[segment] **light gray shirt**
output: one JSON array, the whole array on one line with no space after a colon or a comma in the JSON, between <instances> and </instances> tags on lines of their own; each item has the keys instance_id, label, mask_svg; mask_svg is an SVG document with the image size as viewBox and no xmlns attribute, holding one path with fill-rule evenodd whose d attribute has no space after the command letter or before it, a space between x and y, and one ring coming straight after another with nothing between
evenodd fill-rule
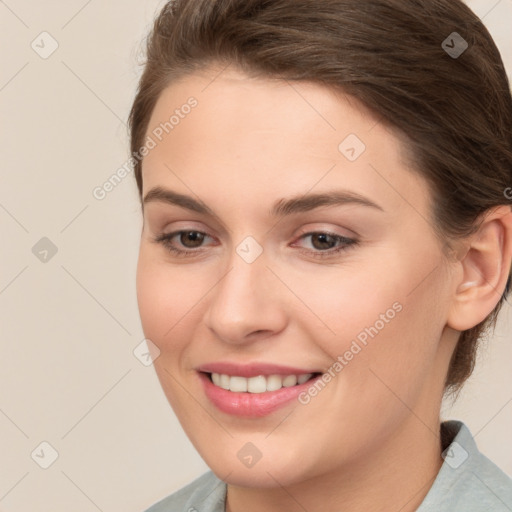
<instances>
[{"instance_id":1,"label":"light gray shirt","mask_svg":"<svg viewBox=\"0 0 512 512\"><path fill-rule=\"evenodd\" d=\"M512 479L480 452L467 426L461 421L451 420L441 423L442 438L448 440L442 444L448 446L443 452L444 462L432 486L416 512L512 512ZM227 485L209 471L178 491L150 507L146 512L225 512L225 504Z\"/></svg>"}]
</instances>

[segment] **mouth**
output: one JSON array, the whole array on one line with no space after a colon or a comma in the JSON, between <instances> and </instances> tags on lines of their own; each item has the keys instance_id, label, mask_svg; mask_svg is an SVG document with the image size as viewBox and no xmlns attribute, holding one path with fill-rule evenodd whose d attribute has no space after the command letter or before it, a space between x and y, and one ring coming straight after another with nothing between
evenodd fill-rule
<instances>
[{"instance_id":1,"label":"mouth","mask_svg":"<svg viewBox=\"0 0 512 512\"><path fill-rule=\"evenodd\" d=\"M209 371L198 371L197 373L203 386L206 397L220 411L229 415L255 418L269 415L279 409L298 401L297 398L321 377L322 372L296 373L271 373L247 376Z\"/></svg>"}]
</instances>

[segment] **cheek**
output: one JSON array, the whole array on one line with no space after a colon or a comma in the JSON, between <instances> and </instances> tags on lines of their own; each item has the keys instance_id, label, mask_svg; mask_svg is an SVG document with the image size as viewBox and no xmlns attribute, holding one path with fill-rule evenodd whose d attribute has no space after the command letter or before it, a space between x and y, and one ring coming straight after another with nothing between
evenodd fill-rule
<instances>
[{"instance_id":1,"label":"cheek","mask_svg":"<svg viewBox=\"0 0 512 512\"><path fill-rule=\"evenodd\" d=\"M204 292L190 277L190 273L186 273L162 260L157 259L150 249L141 246L137 267L136 281L137 299L140 317L145 336L153 341L162 351L172 339L174 345L177 340L175 332L194 317L194 308L199 303Z\"/></svg>"},{"instance_id":2,"label":"cheek","mask_svg":"<svg viewBox=\"0 0 512 512\"><path fill-rule=\"evenodd\" d=\"M374 403L377 396L392 395L386 384L400 395L410 393L410 398L419 391L434 361L438 341L443 327L442 294L442 276L435 272L416 289L417 283L432 270L432 265L419 263L416 267L395 257L387 261L381 260L380 264L354 266L341 269L337 275L332 271L294 279L298 286L293 290L307 305L303 315L295 315L295 321L300 322L301 328L333 361L343 359L333 370L337 376L343 374L344 385L339 387L341 393L345 390L352 395L358 389L373 390L367 395L368 403Z\"/></svg>"},{"instance_id":3,"label":"cheek","mask_svg":"<svg viewBox=\"0 0 512 512\"><path fill-rule=\"evenodd\" d=\"M169 310L167 302L169 294L165 292L166 286L159 273L141 248L137 267L136 282L137 300L140 317L145 336L158 345L162 335L169 326L164 320L163 309Z\"/></svg>"},{"instance_id":4,"label":"cheek","mask_svg":"<svg viewBox=\"0 0 512 512\"><path fill-rule=\"evenodd\" d=\"M435 305L431 300L432 288L420 290L408 295L410 287L376 286L369 292L363 288L343 291L333 292L311 302L317 306L317 313L321 314L322 306L326 321L336 334L327 333L312 339L332 358L332 378L321 391L312 390L310 395L305 397L304 413L323 421L321 429L325 437L309 443L313 452L323 453L325 449L323 438L332 439L331 449L350 457L354 455L354 450L372 450L387 438L417 406L428 384L435 360L437 343L439 338L438 328L434 325L440 318ZM309 329L312 336L315 330Z\"/></svg>"},{"instance_id":5,"label":"cheek","mask_svg":"<svg viewBox=\"0 0 512 512\"><path fill-rule=\"evenodd\" d=\"M305 329L311 331L312 339L316 340L323 339L325 344L330 347L329 354L336 356L349 347L351 341L358 338L363 344L377 331L381 333L391 330L389 326L398 321L403 307L408 300L406 296L409 278L402 269L402 275L391 272L395 276L390 279L389 272L384 272L376 264L357 263L335 269L331 268L320 269L316 272L286 275L286 281L293 283L293 292L301 300L297 302L303 313L295 315L294 321L302 322Z\"/></svg>"},{"instance_id":6,"label":"cheek","mask_svg":"<svg viewBox=\"0 0 512 512\"><path fill-rule=\"evenodd\" d=\"M187 396L180 383L181 377L177 377L185 356L191 331L197 321L193 304L197 303L202 294L187 285L185 273L172 268L169 264L155 258L150 250L141 246L137 267L136 280L137 302L144 336L152 341L159 349L160 353L153 363L154 368L163 390L173 410L180 411L180 420L188 414L188 408L183 406L187 401Z\"/></svg>"}]
</instances>

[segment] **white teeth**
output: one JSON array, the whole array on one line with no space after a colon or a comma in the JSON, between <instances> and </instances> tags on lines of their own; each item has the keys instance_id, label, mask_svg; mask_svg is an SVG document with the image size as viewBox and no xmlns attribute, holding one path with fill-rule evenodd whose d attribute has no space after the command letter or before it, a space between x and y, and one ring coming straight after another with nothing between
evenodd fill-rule
<instances>
[{"instance_id":1,"label":"white teeth","mask_svg":"<svg viewBox=\"0 0 512 512\"><path fill-rule=\"evenodd\" d=\"M284 387L289 387L293 386L297 384L297 377L294 375L289 375L284 378L282 383Z\"/></svg>"},{"instance_id":2,"label":"white teeth","mask_svg":"<svg viewBox=\"0 0 512 512\"><path fill-rule=\"evenodd\" d=\"M220 376L219 374L219 386L224 389L229 390L230 382L230 378L229 376L225 374L221 374Z\"/></svg>"},{"instance_id":3,"label":"white teeth","mask_svg":"<svg viewBox=\"0 0 512 512\"><path fill-rule=\"evenodd\" d=\"M253 393L261 393L266 391L267 382L264 376L257 376L247 379L247 391Z\"/></svg>"},{"instance_id":4,"label":"white teeth","mask_svg":"<svg viewBox=\"0 0 512 512\"><path fill-rule=\"evenodd\" d=\"M211 377L214 384L226 390L237 392L262 393L266 391L276 391L284 387L289 387L305 383L312 377L312 373L296 375L289 375L283 377L279 375L270 375L266 377L261 375L255 377L247 378L239 376L231 376L224 374L212 373Z\"/></svg>"},{"instance_id":5,"label":"white teeth","mask_svg":"<svg viewBox=\"0 0 512 512\"><path fill-rule=\"evenodd\" d=\"M282 377L278 375L271 375L266 378L266 387L267 391L274 391L279 390L282 386Z\"/></svg>"},{"instance_id":6,"label":"white teeth","mask_svg":"<svg viewBox=\"0 0 512 512\"><path fill-rule=\"evenodd\" d=\"M234 392L245 392L247 391L248 381L246 378L238 376L231 376L229 382L229 389Z\"/></svg>"},{"instance_id":7,"label":"white teeth","mask_svg":"<svg viewBox=\"0 0 512 512\"><path fill-rule=\"evenodd\" d=\"M304 375L300 375L297 380L297 382L299 385L305 383L310 378L312 374L306 374Z\"/></svg>"}]
</instances>

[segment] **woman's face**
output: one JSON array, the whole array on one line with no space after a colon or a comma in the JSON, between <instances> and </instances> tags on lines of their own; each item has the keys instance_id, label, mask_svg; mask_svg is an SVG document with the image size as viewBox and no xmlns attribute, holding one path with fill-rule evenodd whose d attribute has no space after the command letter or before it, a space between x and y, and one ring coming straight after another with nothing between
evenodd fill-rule
<instances>
[{"instance_id":1,"label":"woman's face","mask_svg":"<svg viewBox=\"0 0 512 512\"><path fill-rule=\"evenodd\" d=\"M208 465L220 477L235 485L272 487L294 483L390 455L408 439L431 439L438 429L440 398L456 332L446 326L452 288L451 274L430 223L430 197L424 180L406 166L397 137L348 97L336 94L319 85L249 78L231 68L190 75L167 88L159 98L148 126L148 152L143 164L144 221L137 272L138 302L144 333L161 351L153 363L164 391L186 433ZM155 241L159 236L175 234L162 242Z\"/></svg>"}]
</instances>

